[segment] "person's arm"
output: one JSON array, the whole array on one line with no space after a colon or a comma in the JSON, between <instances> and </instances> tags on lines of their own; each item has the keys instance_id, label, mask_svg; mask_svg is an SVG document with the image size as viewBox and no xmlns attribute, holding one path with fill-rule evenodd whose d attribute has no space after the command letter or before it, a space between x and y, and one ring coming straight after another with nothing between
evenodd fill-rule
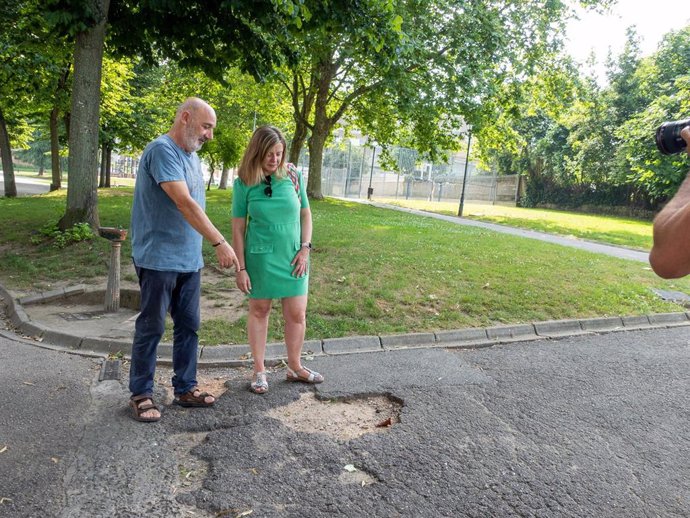
<instances>
[{"instance_id":1,"label":"person's arm","mask_svg":"<svg viewBox=\"0 0 690 518\"><path fill-rule=\"evenodd\" d=\"M232 220L232 243L238 257L242 258L240 261L240 266L237 272L236 279L236 285L243 293L248 294L251 290L251 281L246 270L246 263L244 262L245 254L245 241L246 221L246 217L234 217Z\"/></svg>"},{"instance_id":2,"label":"person's arm","mask_svg":"<svg viewBox=\"0 0 690 518\"><path fill-rule=\"evenodd\" d=\"M187 186L184 181L171 181L159 183L161 187L164 191L172 200L187 222L205 238L213 244L216 251L217 258L220 266L224 268L234 266L238 271L240 267L238 259L233 249L220 232L213 224L199 204L191 197Z\"/></svg>"},{"instance_id":3,"label":"person's arm","mask_svg":"<svg viewBox=\"0 0 690 518\"><path fill-rule=\"evenodd\" d=\"M653 229L653 246L649 256L650 264L655 273L663 278L678 278L690 274L690 176L687 176L676 194L659 213L654 220ZM690 128L684 128L680 134L686 142L690 142Z\"/></svg>"},{"instance_id":4,"label":"person's arm","mask_svg":"<svg viewBox=\"0 0 690 518\"><path fill-rule=\"evenodd\" d=\"M297 253L291 263L294 267L292 274L297 277L301 277L307 273L309 264L309 257L311 249L304 245ZM312 235L312 220L310 207L300 209L301 231L301 243L311 243Z\"/></svg>"}]
</instances>

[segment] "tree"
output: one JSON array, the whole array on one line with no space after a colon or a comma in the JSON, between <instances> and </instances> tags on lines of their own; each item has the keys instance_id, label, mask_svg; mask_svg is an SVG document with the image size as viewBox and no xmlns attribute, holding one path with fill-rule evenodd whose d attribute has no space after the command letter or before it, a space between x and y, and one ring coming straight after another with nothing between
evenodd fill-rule
<instances>
[{"instance_id":1,"label":"tree","mask_svg":"<svg viewBox=\"0 0 690 518\"><path fill-rule=\"evenodd\" d=\"M288 46L287 60L290 73L280 79L293 101L293 113L298 128L290 159L297 157L301 137L309 132L310 167L308 194L321 198L320 176L323 145L337 122L345 117L384 145L400 140L400 132L412 137L415 148L431 157L458 144L458 135L468 123L478 126L488 119L489 112L483 106L496 92L506 77L524 74L555 47L564 21L572 12L562 2L508 1L497 4L486 2L468 2L461 5L451 0L385 2L372 0L340 3L335 5L304 1L310 16L300 31L294 31ZM584 5L608 4L588 0Z\"/></svg>"},{"instance_id":2,"label":"tree","mask_svg":"<svg viewBox=\"0 0 690 518\"><path fill-rule=\"evenodd\" d=\"M299 17L300 7L289 0L235 0L230 7L225 0L202 1L172 0L162 3L155 0L144 0L135 3L113 0L110 24L112 46L119 54L133 56L140 55L152 63L161 58L173 59L186 66L202 67L210 75L220 78L229 63L241 61L245 69L259 74L271 68L273 59L266 42L285 26L285 22ZM98 144L98 106L101 66L110 0L46 0L46 15L58 32L75 36L73 88L70 121L70 176L66 212L58 224L62 230L78 222L87 222L93 227L98 226L96 171Z\"/></svg>"}]
</instances>

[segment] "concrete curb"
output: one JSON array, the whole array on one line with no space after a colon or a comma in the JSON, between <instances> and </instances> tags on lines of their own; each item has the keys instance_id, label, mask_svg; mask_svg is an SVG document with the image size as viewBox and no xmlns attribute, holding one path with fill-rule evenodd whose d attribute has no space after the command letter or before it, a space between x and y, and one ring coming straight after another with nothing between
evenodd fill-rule
<instances>
[{"instance_id":1,"label":"concrete curb","mask_svg":"<svg viewBox=\"0 0 690 518\"><path fill-rule=\"evenodd\" d=\"M423 348L472 349L524 341L556 339L579 335L682 326L690 326L690 312L678 312L647 315L547 321L512 325L501 325L483 328L470 328L432 332L374 336L357 336L304 341L303 357L329 356ZM21 305L53 301L62 297L88 292L83 285L19 298L15 298L0 284L0 296L6 304L8 318L21 334L0 332L4 337L11 337L44 348L91 357L119 356L129 360L131 353L131 341L104 337L81 337L68 334L31 320ZM249 346L245 344L224 344L213 346L200 346L198 367L229 367L250 366L252 361ZM286 361L284 343L269 343L266 352L266 364L270 366L278 365ZM172 365L172 344L160 343L158 350L158 362L162 365Z\"/></svg>"}]
</instances>

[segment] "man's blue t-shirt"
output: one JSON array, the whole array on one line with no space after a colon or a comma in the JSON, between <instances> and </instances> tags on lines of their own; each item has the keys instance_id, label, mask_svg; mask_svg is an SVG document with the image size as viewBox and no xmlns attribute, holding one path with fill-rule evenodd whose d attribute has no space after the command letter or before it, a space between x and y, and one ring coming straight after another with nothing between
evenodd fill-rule
<instances>
[{"instance_id":1,"label":"man's blue t-shirt","mask_svg":"<svg viewBox=\"0 0 690 518\"><path fill-rule=\"evenodd\" d=\"M205 206L205 188L200 161L196 153L188 153L176 145L168 135L162 135L148 145L144 151L138 169L135 187L130 230L133 261L136 266L161 271L192 272L201 269L204 265L201 251L203 238L185 219L173 201L158 184L170 181L185 181L192 197L204 210Z\"/></svg>"}]
</instances>

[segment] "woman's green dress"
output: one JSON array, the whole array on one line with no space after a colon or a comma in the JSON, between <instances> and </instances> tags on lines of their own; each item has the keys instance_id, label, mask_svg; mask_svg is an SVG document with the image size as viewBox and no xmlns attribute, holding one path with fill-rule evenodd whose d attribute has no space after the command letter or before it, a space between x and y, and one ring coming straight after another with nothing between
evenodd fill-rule
<instances>
[{"instance_id":1,"label":"woman's green dress","mask_svg":"<svg viewBox=\"0 0 690 518\"><path fill-rule=\"evenodd\" d=\"M300 195L299 199L293 181L287 176L279 179L272 175L271 188L272 193L270 197L265 193L268 184L263 182L252 186L247 186L238 178L234 180L232 200L232 218L248 218L245 237L245 264L252 288L248 297L258 299L272 299L304 295L308 293L308 273L302 277L295 277L291 274L295 266L290 264L301 247L301 230L300 209L309 207L306 191L303 184L301 173L297 173Z\"/></svg>"}]
</instances>

